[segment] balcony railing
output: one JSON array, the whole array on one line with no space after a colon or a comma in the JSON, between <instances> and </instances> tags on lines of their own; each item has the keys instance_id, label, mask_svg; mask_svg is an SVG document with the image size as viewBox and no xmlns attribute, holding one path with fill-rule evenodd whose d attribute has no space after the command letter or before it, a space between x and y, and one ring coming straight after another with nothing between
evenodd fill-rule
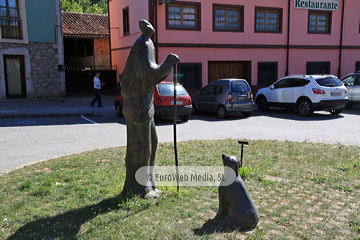
<instances>
[{"instance_id":1,"label":"balcony railing","mask_svg":"<svg viewBox=\"0 0 360 240\"><path fill-rule=\"evenodd\" d=\"M22 26L21 20L17 20L4 18L0 18L0 38L5 39L23 39L22 29L21 25Z\"/></svg>"},{"instance_id":2,"label":"balcony railing","mask_svg":"<svg viewBox=\"0 0 360 240\"><path fill-rule=\"evenodd\" d=\"M113 70L117 70L117 66L115 65L66 65L65 68L66 71L98 71Z\"/></svg>"}]
</instances>

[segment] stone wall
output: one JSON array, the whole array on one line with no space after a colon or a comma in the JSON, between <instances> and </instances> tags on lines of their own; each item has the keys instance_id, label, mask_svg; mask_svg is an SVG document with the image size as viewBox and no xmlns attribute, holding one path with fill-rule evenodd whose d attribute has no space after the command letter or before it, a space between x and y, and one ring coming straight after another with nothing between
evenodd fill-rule
<instances>
[{"instance_id":1,"label":"stone wall","mask_svg":"<svg viewBox=\"0 0 360 240\"><path fill-rule=\"evenodd\" d=\"M24 61L26 85L26 94L28 98L41 98L58 97L65 94L62 88L64 77L64 73L58 70L59 59L61 59L58 48L59 48L59 44L55 43L35 43L23 44L1 43L0 46L0 55L1 59L5 55L24 55ZM5 72L4 65L0 65L0 75ZM0 84L0 88L5 88L5 84ZM0 77L1 82L6 80L0 76ZM0 89L2 91L6 89Z\"/></svg>"},{"instance_id":2,"label":"stone wall","mask_svg":"<svg viewBox=\"0 0 360 240\"><path fill-rule=\"evenodd\" d=\"M59 54L58 53L58 44L38 43L30 43L28 47L31 60L31 66L32 70L31 72L34 85L35 97L38 98L55 97L60 96L63 94L61 90L61 72L58 71Z\"/></svg>"}]
</instances>

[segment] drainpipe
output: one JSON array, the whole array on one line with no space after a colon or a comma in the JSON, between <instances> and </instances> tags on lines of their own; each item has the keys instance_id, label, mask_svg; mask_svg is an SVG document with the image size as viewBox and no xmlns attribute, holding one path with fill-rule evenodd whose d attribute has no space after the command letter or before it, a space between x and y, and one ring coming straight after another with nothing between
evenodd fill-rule
<instances>
[{"instance_id":1,"label":"drainpipe","mask_svg":"<svg viewBox=\"0 0 360 240\"><path fill-rule=\"evenodd\" d=\"M59 71L61 69L61 65L64 66L60 74L59 72L60 78L60 87L61 93L60 91L61 96L66 94L66 85L65 66L64 46L63 34L62 23L62 12L61 1L55 1L55 5L57 14L56 13L57 22L57 26L55 26L57 33L57 42L59 46L58 47L58 52L59 56L58 63L58 67Z\"/></svg>"},{"instance_id":2,"label":"drainpipe","mask_svg":"<svg viewBox=\"0 0 360 240\"><path fill-rule=\"evenodd\" d=\"M110 25L110 11L109 4L109 0L107 1L108 17L108 25L109 31L108 29L109 33L109 49L110 59L110 63L111 69L109 70L112 70L112 64L111 49L111 33L110 28L111 30Z\"/></svg>"},{"instance_id":3,"label":"drainpipe","mask_svg":"<svg viewBox=\"0 0 360 240\"><path fill-rule=\"evenodd\" d=\"M109 45L110 63L110 70L114 70L112 68L112 51L111 38L111 34L110 17L110 11L109 2L112 0L108 0L107 3L108 15L108 19L109 37ZM121 95L121 90L119 77L118 73L117 64L116 66L115 72L116 78L116 82L117 94Z\"/></svg>"},{"instance_id":4,"label":"drainpipe","mask_svg":"<svg viewBox=\"0 0 360 240\"><path fill-rule=\"evenodd\" d=\"M288 0L288 19L287 36L287 51L286 56L287 54L286 59L287 57L286 62L286 68L285 75L288 76L289 74L289 57L290 45L289 47L290 43L290 8L291 0Z\"/></svg>"},{"instance_id":5,"label":"drainpipe","mask_svg":"<svg viewBox=\"0 0 360 240\"><path fill-rule=\"evenodd\" d=\"M344 12L345 4L345 0L343 0L342 4L342 8L341 23L340 41L339 50L339 59L338 74L338 78L340 78L341 74L342 55L343 45L343 37L344 21Z\"/></svg>"}]
</instances>

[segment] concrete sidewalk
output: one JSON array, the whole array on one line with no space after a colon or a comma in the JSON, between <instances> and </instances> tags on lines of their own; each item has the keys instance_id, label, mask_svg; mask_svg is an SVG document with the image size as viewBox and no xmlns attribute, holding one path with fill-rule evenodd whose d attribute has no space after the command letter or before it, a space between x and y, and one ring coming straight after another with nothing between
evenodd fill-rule
<instances>
[{"instance_id":1,"label":"concrete sidewalk","mask_svg":"<svg viewBox=\"0 0 360 240\"><path fill-rule=\"evenodd\" d=\"M45 99L12 99L0 100L0 118L9 118L32 117L53 117L76 116L82 115L87 116L116 116L116 110L115 112L114 101L117 95L102 95L102 102L103 108L99 108L96 103L94 108L89 105L94 96L90 95L88 96L78 96L64 97Z\"/></svg>"}]
</instances>

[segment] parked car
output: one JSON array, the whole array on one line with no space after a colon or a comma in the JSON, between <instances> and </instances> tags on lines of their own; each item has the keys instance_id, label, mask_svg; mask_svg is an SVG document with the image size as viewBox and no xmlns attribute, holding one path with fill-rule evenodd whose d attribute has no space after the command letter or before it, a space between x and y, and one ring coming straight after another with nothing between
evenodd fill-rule
<instances>
[{"instance_id":1,"label":"parked car","mask_svg":"<svg viewBox=\"0 0 360 240\"><path fill-rule=\"evenodd\" d=\"M214 81L210 83L204 87L197 93L192 97L193 101L193 113L200 112L216 112L220 118L226 118L229 113L238 112L242 112L243 116L250 117L253 110L254 103L252 91L249 85L245 79L240 79L231 78L227 79L221 79Z\"/></svg>"},{"instance_id":2,"label":"parked car","mask_svg":"<svg viewBox=\"0 0 360 240\"><path fill-rule=\"evenodd\" d=\"M341 77L341 82L345 85L348 90L348 96L349 102L348 107L351 107L355 105L356 104L360 104L360 72L356 72L347 75L342 78Z\"/></svg>"},{"instance_id":3,"label":"parked car","mask_svg":"<svg viewBox=\"0 0 360 240\"><path fill-rule=\"evenodd\" d=\"M296 108L302 116L310 116L314 110L328 110L333 115L337 115L348 105L348 96L346 87L344 86L336 76L330 75L295 75L293 76L288 76L280 79L268 87L259 89L256 95L256 103L259 111L267 111L271 107L283 107L289 110Z\"/></svg>"},{"instance_id":4,"label":"parked car","mask_svg":"<svg viewBox=\"0 0 360 240\"><path fill-rule=\"evenodd\" d=\"M174 110L174 83L170 82L163 82L155 86L154 93L154 98L153 98L155 110L155 119L162 117L173 116ZM190 118L192 110L192 100L189 94L186 90L182 85L178 83L176 87L177 97L176 101L177 109L177 115L181 120L183 122L187 122ZM115 103L114 103L117 114L119 117L123 116L122 111L123 97L124 96L120 95L115 99Z\"/></svg>"}]
</instances>

